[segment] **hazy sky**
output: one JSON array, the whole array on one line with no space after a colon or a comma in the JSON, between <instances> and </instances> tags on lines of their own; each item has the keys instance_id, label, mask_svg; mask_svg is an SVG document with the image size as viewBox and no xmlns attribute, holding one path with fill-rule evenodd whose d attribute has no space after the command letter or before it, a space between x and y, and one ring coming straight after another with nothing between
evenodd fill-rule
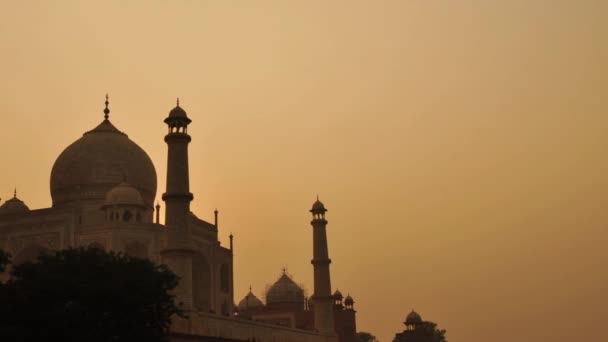
<instances>
[{"instance_id":1,"label":"hazy sky","mask_svg":"<svg viewBox=\"0 0 608 342\"><path fill-rule=\"evenodd\" d=\"M164 119L178 97L191 118L190 170L194 212L211 221L213 208L220 209L220 240L227 246L229 232L235 235L235 301L242 299L251 283L257 296L278 277L283 266L310 292L312 287L310 208L317 193L328 208L332 286L355 297L359 330L370 331L386 342L403 329L402 321L412 308L447 330L449 342L481 342L605 340L608 300L608 1L598 0L289 1L0 1L0 86L1 146L0 197L10 198L14 185L31 209L50 206L49 181L52 164L63 149L101 121L105 92L110 92L111 121L148 152L158 170L159 198L165 187L166 155Z\"/></svg>"}]
</instances>

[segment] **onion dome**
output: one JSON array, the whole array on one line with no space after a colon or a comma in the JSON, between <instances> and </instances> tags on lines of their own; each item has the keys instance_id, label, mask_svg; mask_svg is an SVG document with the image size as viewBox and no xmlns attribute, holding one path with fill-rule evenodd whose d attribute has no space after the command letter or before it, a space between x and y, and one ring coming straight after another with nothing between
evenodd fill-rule
<instances>
[{"instance_id":1,"label":"onion dome","mask_svg":"<svg viewBox=\"0 0 608 342\"><path fill-rule=\"evenodd\" d=\"M10 199L0 206L0 215L4 215L20 213L27 212L30 210L24 202L17 198L16 193L16 189L14 195L12 199Z\"/></svg>"},{"instance_id":2,"label":"onion dome","mask_svg":"<svg viewBox=\"0 0 608 342\"><path fill-rule=\"evenodd\" d=\"M266 296L266 301L268 305L274 304L293 303L298 303L303 305L305 296L302 288L298 285L284 272L280 278L268 289Z\"/></svg>"},{"instance_id":3,"label":"onion dome","mask_svg":"<svg viewBox=\"0 0 608 342\"><path fill-rule=\"evenodd\" d=\"M139 191L128 183L127 182L123 182L118 185L110 190L106 195L104 206L123 205L136 206L145 208L144 201Z\"/></svg>"},{"instance_id":4,"label":"onion dome","mask_svg":"<svg viewBox=\"0 0 608 342\"><path fill-rule=\"evenodd\" d=\"M344 299L344 303L346 306L350 306L354 305L354 301L352 297L350 295L346 295L348 296Z\"/></svg>"},{"instance_id":5,"label":"onion dome","mask_svg":"<svg viewBox=\"0 0 608 342\"><path fill-rule=\"evenodd\" d=\"M422 319L420 315L413 310L407 315L405 322L406 325L413 325L420 324L422 323Z\"/></svg>"},{"instance_id":6,"label":"onion dome","mask_svg":"<svg viewBox=\"0 0 608 342\"><path fill-rule=\"evenodd\" d=\"M248 294L240 301L237 307L239 312L240 311L245 311L250 309L259 308L264 306L263 302L254 295L250 287L250 290Z\"/></svg>"},{"instance_id":7,"label":"onion dome","mask_svg":"<svg viewBox=\"0 0 608 342\"><path fill-rule=\"evenodd\" d=\"M336 290L333 295L334 300L340 300L340 302L343 298L343 297L342 293L338 290Z\"/></svg>"},{"instance_id":8,"label":"onion dome","mask_svg":"<svg viewBox=\"0 0 608 342\"><path fill-rule=\"evenodd\" d=\"M141 193L144 203L148 207L152 207L156 194L157 181L155 168L150 158L142 148L128 138L126 134L118 130L107 118L109 111L106 100L106 119L92 130L87 132L79 139L70 145L59 155L52 168L50 184L53 207L85 201L103 203L106 195L110 190L123 180L128 182Z\"/></svg>"}]
</instances>

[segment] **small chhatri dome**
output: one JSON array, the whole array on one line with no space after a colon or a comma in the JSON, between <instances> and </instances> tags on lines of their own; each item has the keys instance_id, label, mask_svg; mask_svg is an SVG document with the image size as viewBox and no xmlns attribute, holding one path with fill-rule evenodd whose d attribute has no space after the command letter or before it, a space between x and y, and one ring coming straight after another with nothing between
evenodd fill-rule
<instances>
[{"instance_id":1,"label":"small chhatri dome","mask_svg":"<svg viewBox=\"0 0 608 342\"><path fill-rule=\"evenodd\" d=\"M30 210L24 202L17 198L16 193L16 188L12 199L6 201L5 203L0 206L0 215L4 215L11 214L27 212Z\"/></svg>"},{"instance_id":2,"label":"small chhatri dome","mask_svg":"<svg viewBox=\"0 0 608 342\"><path fill-rule=\"evenodd\" d=\"M175 119L186 121L188 123L192 122L191 121L188 117L186 112L181 106L180 108L179 99L178 97L176 107L171 110L168 117L165 119L165 123L166 123Z\"/></svg>"},{"instance_id":3,"label":"small chhatri dome","mask_svg":"<svg viewBox=\"0 0 608 342\"><path fill-rule=\"evenodd\" d=\"M422 323L422 319L420 315L416 312L413 309L407 316L405 322L406 325L413 325L420 324Z\"/></svg>"},{"instance_id":4,"label":"small chhatri dome","mask_svg":"<svg viewBox=\"0 0 608 342\"><path fill-rule=\"evenodd\" d=\"M289 303L299 303L303 304L305 298L303 289L298 285L289 277L284 270L282 275L268 290L266 296L266 301L268 305L274 304Z\"/></svg>"},{"instance_id":5,"label":"small chhatri dome","mask_svg":"<svg viewBox=\"0 0 608 342\"><path fill-rule=\"evenodd\" d=\"M262 301L255 296L250 287L250 290L248 294L240 301L237 307L239 311L242 311L255 308L263 307L264 305Z\"/></svg>"},{"instance_id":6,"label":"small chhatri dome","mask_svg":"<svg viewBox=\"0 0 608 342\"><path fill-rule=\"evenodd\" d=\"M336 290L333 295L334 299L338 300L342 300L343 298L343 297L342 293L338 290Z\"/></svg>"},{"instance_id":7,"label":"small chhatri dome","mask_svg":"<svg viewBox=\"0 0 608 342\"><path fill-rule=\"evenodd\" d=\"M327 210L324 205L319 199L317 195L317 199L313 204L312 208L310 211L314 213L323 213L327 211Z\"/></svg>"},{"instance_id":8,"label":"small chhatri dome","mask_svg":"<svg viewBox=\"0 0 608 342\"><path fill-rule=\"evenodd\" d=\"M353 298L349 295L348 294L344 301L344 304L348 306L353 305L354 303L354 302Z\"/></svg>"},{"instance_id":9,"label":"small chhatri dome","mask_svg":"<svg viewBox=\"0 0 608 342\"><path fill-rule=\"evenodd\" d=\"M104 206L123 205L127 205L140 207L145 208L145 204L140 192L135 188L126 182L122 182L107 193L105 201Z\"/></svg>"}]
</instances>

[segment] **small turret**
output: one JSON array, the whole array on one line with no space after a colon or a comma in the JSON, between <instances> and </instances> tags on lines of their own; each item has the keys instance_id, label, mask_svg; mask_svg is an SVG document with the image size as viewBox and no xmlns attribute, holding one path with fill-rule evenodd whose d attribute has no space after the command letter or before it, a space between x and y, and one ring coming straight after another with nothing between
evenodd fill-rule
<instances>
[{"instance_id":1,"label":"small turret","mask_svg":"<svg viewBox=\"0 0 608 342\"><path fill-rule=\"evenodd\" d=\"M406 327L406 330L411 331L409 330L414 330L420 325L424 322L423 321L421 317L418 313L413 310L407 315L405 322L404 323Z\"/></svg>"},{"instance_id":2,"label":"small turret","mask_svg":"<svg viewBox=\"0 0 608 342\"><path fill-rule=\"evenodd\" d=\"M345 308L348 310L354 310L354 302L353 298L349 295L348 294L344 301Z\"/></svg>"},{"instance_id":3,"label":"small turret","mask_svg":"<svg viewBox=\"0 0 608 342\"><path fill-rule=\"evenodd\" d=\"M106 198L102 207L106 214L106 221L111 222L136 223L142 222L146 209L141 193L127 182L122 182L112 189L106 194Z\"/></svg>"},{"instance_id":4,"label":"small turret","mask_svg":"<svg viewBox=\"0 0 608 342\"><path fill-rule=\"evenodd\" d=\"M17 196L17 191L15 187L13 198L6 201L0 207L0 215L6 215L27 212L31 209L21 200Z\"/></svg>"}]
</instances>

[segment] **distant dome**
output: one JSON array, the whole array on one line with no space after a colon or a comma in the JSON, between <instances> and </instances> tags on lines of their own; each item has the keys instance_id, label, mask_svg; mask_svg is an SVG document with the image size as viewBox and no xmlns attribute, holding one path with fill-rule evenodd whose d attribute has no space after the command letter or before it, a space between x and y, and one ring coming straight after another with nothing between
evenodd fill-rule
<instances>
[{"instance_id":1,"label":"distant dome","mask_svg":"<svg viewBox=\"0 0 608 342\"><path fill-rule=\"evenodd\" d=\"M266 295L266 299L267 305L286 303L300 303L303 305L305 296L302 288L298 285L285 273L269 288L269 289Z\"/></svg>"},{"instance_id":2,"label":"distant dome","mask_svg":"<svg viewBox=\"0 0 608 342\"><path fill-rule=\"evenodd\" d=\"M250 290L248 294L240 301L237 307L239 311L242 311L250 309L262 307L264 306L263 302L254 295L251 290Z\"/></svg>"},{"instance_id":3,"label":"distant dome","mask_svg":"<svg viewBox=\"0 0 608 342\"><path fill-rule=\"evenodd\" d=\"M130 205L134 206L145 207L143 199L139 191L128 183L122 182L107 193L104 205L108 206L117 205Z\"/></svg>"},{"instance_id":4,"label":"distant dome","mask_svg":"<svg viewBox=\"0 0 608 342\"><path fill-rule=\"evenodd\" d=\"M405 323L407 325L411 325L420 324L422 323L422 319L420 315L413 310L407 315Z\"/></svg>"},{"instance_id":5,"label":"distant dome","mask_svg":"<svg viewBox=\"0 0 608 342\"><path fill-rule=\"evenodd\" d=\"M24 202L19 199L15 196L14 197L8 200L3 204L0 207L0 215L4 215L11 214L27 212L30 210Z\"/></svg>"},{"instance_id":6,"label":"distant dome","mask_svg":"<svg viewBox=\"0 0 608 342\"><path fill-rule=\"evenodd\" d=\"M353 305L354 303L354 302L353 298L349 295L345 298L344 303L346 305Z\"/></svg>"},{"instance_id":7,"label":"distant dome","mask_svg":"<svg viewBox=\"0 0 608 342\"><path fill-rule=\"evenodd\" d=\"M146 206L152 207L156 194L157 179L154 165L146 152L111 124L109 120L104 120L100 125L88 132L69 146L59 155L52 168L50 184L53 207L75 202L88 201L104 201L107 193L122 180L126 180L140 192Z\"/></svg>"}]
</instances>

